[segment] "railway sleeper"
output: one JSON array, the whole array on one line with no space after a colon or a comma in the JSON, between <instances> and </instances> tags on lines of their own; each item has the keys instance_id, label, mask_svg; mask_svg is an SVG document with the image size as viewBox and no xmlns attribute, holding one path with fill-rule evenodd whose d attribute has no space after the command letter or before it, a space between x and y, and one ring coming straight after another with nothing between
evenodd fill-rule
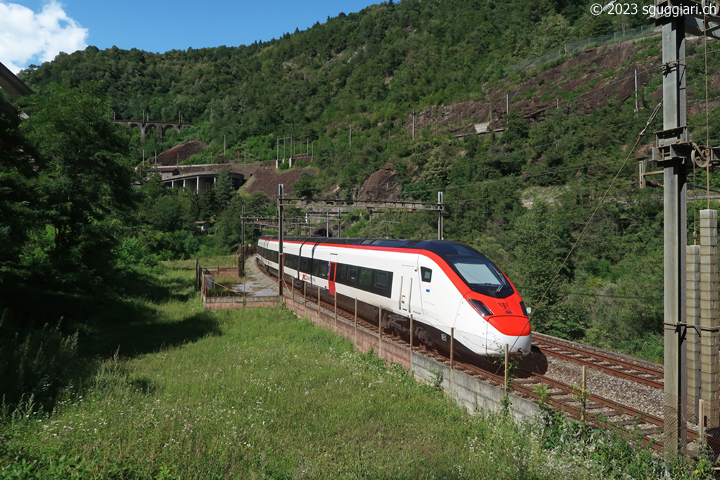
<instances>
[{"instance_id":1,"label":"railway sleeper","mask_svg":"<svg viewBox=\"0 0 720 480\"><path fill-rule=\"evenodd\" d=\"M565 391L561 391L559 392L550 392L546 394L550 397L564 397L571 396L572 394Z\"/></svg>"},{"instance_id":2,"label":"railway sleeper","mask_svg":"<svg viewBox=\"0 0 720 480\"><path fill-rule=\"evenodd\" d=\"M513 379L512 382L513 383L521 385L536 385L542 382L532 378L527 378L523 379L521 378L519 379Z\"/></svg>"},{"instance_id":3,"label":"railway sleeper","mask_svg":"<svg viewBox=\"0 0 720 480\"><path fill-rule=\"evenodd\" d=\"M625 413L615 410L613 410L608 412L604 412L598 415L602 418L608 418L623 415L625 415Z\"/></svg>"},{"instance_id":4,"label":"railway sleeper","mask_svg":"<svg viewBox=\"0 0 720 480\"><path fill-rule=\"evenodd\" d=\"M615 425L620 426L625 426L636 425L640 424L645 423L642 419L636 418L629 418L631 419L627 419L616 422L611 422Z\"/></svg>"}]
</instances>

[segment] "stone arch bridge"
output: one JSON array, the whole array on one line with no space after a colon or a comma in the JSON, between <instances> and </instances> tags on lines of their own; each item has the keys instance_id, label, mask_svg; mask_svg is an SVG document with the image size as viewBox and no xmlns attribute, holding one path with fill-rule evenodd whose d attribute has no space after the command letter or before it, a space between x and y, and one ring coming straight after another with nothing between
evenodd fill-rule
<instances>
[{"instance_id":1,"label":"stone arch bridge","mask_svg":"<svg viewBox=\"0 0 720 480\"><path fill-rule=\"evenodd\" d=\"M139 128L141 133L141 138L145 138L144 137L149 128L154 127L158 130L161 139L162 139L166 130L173 127L179 133L184 127L193 126L193 123L173 122L159 122L139 121L135 121L113 120L117 123Z\"/></svg>"}]
</instances>

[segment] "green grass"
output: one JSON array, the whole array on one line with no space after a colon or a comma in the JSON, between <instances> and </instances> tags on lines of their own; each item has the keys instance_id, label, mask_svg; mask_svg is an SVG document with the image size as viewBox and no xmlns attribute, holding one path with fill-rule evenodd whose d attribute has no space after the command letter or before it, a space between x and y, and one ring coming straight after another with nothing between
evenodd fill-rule
<instances>
[{"instance_id":1,"label":"green grass","mask_svg":"<svg viewBox=\"0 0 720 480\"><path fill-rule=\"evenodd\" d=\"M434 386L417 383L397 365L387 366L370 354L355 354L352 344L295 316L283 308L203 312L198 296L192 292L193 264L170 264L160 283L178 286L177 296L134 299L141 318L127 318L125 327L101 311L104 328L129 329L127 335L114 331L97 335L105 349L112 347L107 336L118 342L117 353L103 360L82 388L70 386L48 414L34 410L31 396L12 413L6 410L0 426L0 479L13 478L324 478L425 478L550 479L597 478L607 473L582 444L569 455L560 441L549 448L542 427L512 420L512 416L488 414L471 417Z\"/></svg>"}]
</instances>

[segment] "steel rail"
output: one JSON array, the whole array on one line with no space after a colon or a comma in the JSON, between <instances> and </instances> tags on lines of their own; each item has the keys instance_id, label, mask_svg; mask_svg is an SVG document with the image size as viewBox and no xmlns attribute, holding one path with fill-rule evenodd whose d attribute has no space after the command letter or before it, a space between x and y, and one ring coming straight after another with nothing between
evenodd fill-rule
<instances>
[{"instance_id":1,"label":"steel rail","mask_svg":"<svg viewBox=\"0 0 720 480\"><path fill-rule=\"evenodd\" d=\"M606 356L595 352L591 352L583 349L549 341L545 339L537 339L533 338L533 344L539 348L540 352L547 356L555 356L574 363L579 363L605 372L611 375L639 383L662 390L664 387L664 381L661 374L654 370L636 365L611 356ZM640 373L634 373L621 370L620 368L631 370ZM656 378L650 378L642 375L651 375ZM586 358L580 358L573 355L581 355ZM597 362L604 362L609 364L608 366ZM553 348L542 347L542 345L546 345Z\"/></svg>"}]
</instances>

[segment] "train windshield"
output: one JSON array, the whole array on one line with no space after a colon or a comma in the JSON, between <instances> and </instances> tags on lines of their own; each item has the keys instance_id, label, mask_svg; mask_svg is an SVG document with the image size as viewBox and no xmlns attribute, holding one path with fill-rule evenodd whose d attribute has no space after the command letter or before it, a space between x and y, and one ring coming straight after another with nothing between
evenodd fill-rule
<instances>
[{"instance_id":1,"label":"train windshield","mask_svg":"<svg viewBox=\"0 0 720 480\"><path fill-rule=\"evenodd\" d=\"M494 264L484 257L472 256L451 256L449 259L457 272L473 291L486 295L499 298L503 298L513 293L513 289L505 277Z\"/></svg>"}]
</instances>

